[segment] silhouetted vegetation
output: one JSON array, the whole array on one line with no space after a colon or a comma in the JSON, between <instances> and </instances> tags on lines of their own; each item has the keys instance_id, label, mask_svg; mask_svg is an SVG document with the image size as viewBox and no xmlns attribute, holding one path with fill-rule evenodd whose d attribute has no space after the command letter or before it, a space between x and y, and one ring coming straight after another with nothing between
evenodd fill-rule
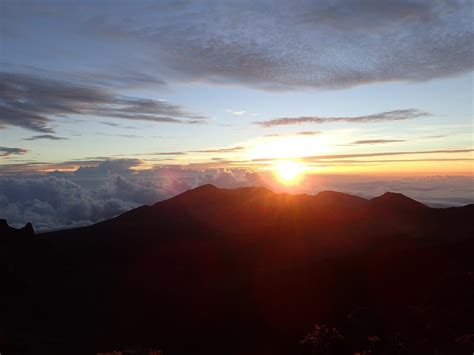
<instances>
[{"instance_id":1,"label":"silhouetted vegetation","mask_svg":"<svg viewBox=\"0 0 474 355\"><path fill-rule=\"evenodd\" d=\"M332 328L325 325L314 325L313 329L301 340L301 344L307 347L311 355L328 354L336 354L342 350L341 345L344 338L340 332L336 328L332 327Z\"/></svg>"}]
</instances>

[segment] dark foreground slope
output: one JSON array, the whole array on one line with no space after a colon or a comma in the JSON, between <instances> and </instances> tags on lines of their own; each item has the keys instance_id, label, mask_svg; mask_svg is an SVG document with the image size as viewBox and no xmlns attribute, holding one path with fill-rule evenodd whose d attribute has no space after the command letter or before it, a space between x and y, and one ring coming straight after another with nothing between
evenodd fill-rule
<instances>
[{"instance_id":1,"label":"dark foreground slope","mask_svg":"<svg viewBox=\"0 0 474 355\"><path fill-rule=\"evenodd\" d=\"M278 194L262 188L221 189L206 185L157 204L138 208L111 220L87 227L50 233L32 239L6 228L0 230L0 248L10 256L4 264L2 277L8 281L8 290L1 297L0 347L32 353L83 354L122 348L129 345L153 345L164 349L166 354L299 354L312 350L298 343L315 323L336 326L345 338L338 341L336 353L347 354L371 348L379 352L398 347L412 354L463 354L473 347L474 252L474 206L433 210L400 194L387 193L371 200L334 192L324 192L315 196Z\"/></svg>"}]
</instances>

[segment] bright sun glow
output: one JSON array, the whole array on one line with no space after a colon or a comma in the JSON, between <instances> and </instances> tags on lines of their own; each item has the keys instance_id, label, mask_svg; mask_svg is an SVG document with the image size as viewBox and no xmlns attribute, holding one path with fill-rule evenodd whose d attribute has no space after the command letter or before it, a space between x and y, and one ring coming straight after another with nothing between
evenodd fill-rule
<instances>
[{"instance_id":1,"label":"bright sun glow","mask_svg":"<svg viewBox=\"0 0 474 355\"><path fill-rule=\"evenodd\" d=\"M329 150L327 138L319 135L311 136L302 136L275 137L265 138L265 139L253 142L249 142L248 159L263 159L267 158L290 159L296 159L302 157L323 154Z\"/></svg>"},{"instance_id":2,"label":"bright sun glow","mask_svg":"<svg viewBox=\"0 0 474 355\"><path fill-rule=\"evenodd\" d=\"M275 169L277 176L282 183L289 184L294 184L300 181L304 173L304 169L303 165L297 162L293 161L283 161L276 164Z\"/></svg>"}]
</instances>

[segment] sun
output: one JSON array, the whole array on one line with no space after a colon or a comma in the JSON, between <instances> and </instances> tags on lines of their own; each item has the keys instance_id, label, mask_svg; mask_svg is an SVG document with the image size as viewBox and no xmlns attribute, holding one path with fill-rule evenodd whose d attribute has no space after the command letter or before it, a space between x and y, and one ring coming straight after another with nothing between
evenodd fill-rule
<instances>
[{"instance_id":1,"label":"sun","mask_svg":"<svg viewBox=\"0 0 474 355\"><path fill-rule=\"evenodd\" d=\"M295 161L283 161L275 164L275 171L278 178L282 183L290 185L290 184L294 184L300 181L303 176L304 171L304 167L302 164Z\"/></svg>"}]
</instances>

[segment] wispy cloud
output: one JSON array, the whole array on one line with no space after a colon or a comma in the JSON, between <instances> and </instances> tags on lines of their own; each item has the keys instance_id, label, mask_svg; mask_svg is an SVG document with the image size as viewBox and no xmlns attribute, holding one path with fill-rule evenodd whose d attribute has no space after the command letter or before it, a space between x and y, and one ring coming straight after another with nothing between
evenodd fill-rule
<instances>
[{"instance_id":1,"label":"wispy cloud","mask_svg":"<svg viewBox=\"0 0 474 355\"><path fill-rule=\"evenodd\" d=\"M210 149L196 150L184 151L158 152L142 154L135 154L138 155L158 155L162 156L179 155L185 155L191 153L214 153L214 154L238 152L243 150L246 148L239 146L234 146L236 147L232 147L216 148Z\"/></svg>"},{"instance_id":2,"label":"wispy cloud","mask_svg":"<svg viewBox=\"0 0 474 355\"><path fill-rule=\"evenodd\" d=\"M68 140L68 138L61 137L50 134L45 134L41 135L37 135L27 138L23 139L28 141L41 140Z\"/></svg>"},{"instance_id":3,"label":"wispy cloud","mask_svg":"<svg viewBox=\"0 0 474 355\"><path fill-rule=\"evenodd\" d=\"M423 154L444 154L467 153L474 152L474 149L442 149L438 150L418 151L408 151L386 152L362 153L348 154L344 154L322 155L305 157L301 158L306 161L332 160L338 159L355 158L379 157L384 156L414 155Z\"/></svg>"},{"instance_id":4,"label":"wispy cloud","mask_svg":"<svg viewBox=\"0 0 474 355\"><path fill-rule=\"evenodd\" d=\"M144 138L144 136L137 135L131 134L113 134L98 132L97 135L107 136L116 137L126 138L133 139L140 138Z\"/></svg>"},{"instance_id":5,"label":"wispy cloud","mask_svg":"<svg viewBox=\"0 0 474 355\"><path fill-rule=\"evenodd\" d=\"M351 143L351 144L358 145L367 145L380 144L393 143L406 142L406 140L394 139L370 139L368 140L358 140Z\"/></svg>"},{"instance_id":6,"label":"wispy cloud","mask_svg":"<svg viewBox=\"0 0 474 355\"><path fill-rule=\"evenodd\" d=\"M17 126L39 132L50 134L54 132L52 125L54 119L59 117L76 116L106 117L111 118L167 123L194 124L204 122L208 117L188 112L183 107L159 100L133 98L119 95L100 87L94 87L27 74L3 72L0 76L0 128L7 126Z\"/></svg>"},{"instance_id":7,"label":"wispy cloud","mask_svg":"<svg viewBox=\"0 0 474 355\"><path fill-rule=\"evenodd\" d=\"M426 139L430 139L443 138L449 136L447 135L433 135L429 136L424 136L420 138Z\"/></svg>"},{"instance_id":8,"label":"wispy cloud","mask_svg":"<svg viewBox=\"0 0 474 355\"><path fill-rule=\"evenodd\" d=\"M455 161L460 162L466 162L473 161L474 163L474 158L426 158L422 159L363 159L337 159L333 161L324 161L323 165L338 166L343 166L348 164L352 165L371 164L401 163L420 162L451 162Z\"/></svg>"},{"instance_id":9,"label":"wispy cloud","mask_svg":"<svg viewBox=\"0 0 474 355\"><path fill-rule=\"evenodd\" d=\"M318 135L322 133L319 131L300 131L302 132L297 132L296 135L311 136Z\"/></svg>"},{"instance_id":10,"label":"wispy cloud","mask_svg":"<svg viewBox=\"0 0 474 355\"><path fill-rule=\"evenodd\" d=\"M178 151L173 151L171 152L163 152L151 153L150 155L170 156L182 155L186 155L187 153L188 152Z\"/></svg>"},{"instance_id":11,"label":"wispy cloud","mask_svg":"<svg viewBox=\"0 0 474 355\"><path fill-rule=\"evenodd\" d=\"M319 124L340 122L359 123L368 123L392 121L406 120L421 117L432 116L428 113L417 109L411 108L413 109L404 109L396 110L361 116L345 117L331 117L313 116L287 117L277 118L265 121L259 121L254 123L264 127L269 127L285 125L293 125L309 123Z\"/></svg>"},{"instance_id":12,"label":"wispy cloud","mask_svg":"<svg viewBox=\"0 0 474 355\"><path fill-rule=\"evenodd\" d=\"M0 146L0 156L3 157L7 157L11 155L23 155L29 152L28 151L27 149L20 148L16 148L6 147Z\"/></svg>"},{"instance_id":13,"label":"wispy cloud","mask_svg":"<svg viewBox=\"0 0 474 355\"><path fill-rule=\"evenodd\" d=\"M213 149L199 150L192 151L190 152L197 153L225 153L236 152L244 150L246 148L239 146L234 146L236 147L220 148Z\"/></svg>"},{"instance_id":14,"label":"wispy cloud","mask_svg":"<svg viewBox=\"0 0 474 355\"><path fill-rule=\"evenodd\" d=\"M284 134L275 133L271 134L264 135L264 137L268 137L271 138L273 137L290 136L294 135L299 136L314 136L322 134L322 132L320 131L300 131L300 132Z\"/></svg>"},{"instance_id":15,"label":"wispy cloud","mask_svg":"<svg viewBox=\"0 0 474 355\"><path fill-rule=\"evenodd\" d=\"M113 122L108 122L102 121L101 124L106 125L112 127L122 128L127 129L135 129L138 127L131 125L125 125Z\"/></svg>"}]
</instances>

